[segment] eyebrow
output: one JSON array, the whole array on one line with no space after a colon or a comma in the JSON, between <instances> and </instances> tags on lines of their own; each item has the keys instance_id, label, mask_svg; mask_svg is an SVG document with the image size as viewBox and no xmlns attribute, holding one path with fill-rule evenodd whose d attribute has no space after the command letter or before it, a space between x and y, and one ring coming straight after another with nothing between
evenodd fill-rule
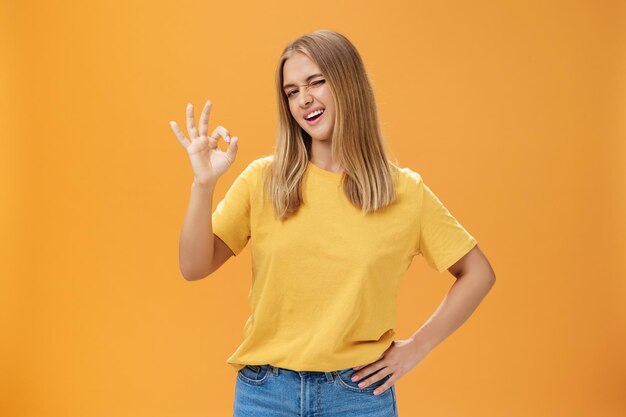
<instances>
[{"instance_id":1,"label":"eyebrow","mask_svg":"<svg viewBox=\"0 0 626 417\"><path fill-rule=\"evenodd\" d=\"M322 74L318 73L314 74L313 74L307 77L305 81L307 82L311 80L311 79L319 76L323 76ZM287 84L283 86L283 89L285 89L289 87L294 87L297 85L291 84Z\"/></svg>"}]
</instances>

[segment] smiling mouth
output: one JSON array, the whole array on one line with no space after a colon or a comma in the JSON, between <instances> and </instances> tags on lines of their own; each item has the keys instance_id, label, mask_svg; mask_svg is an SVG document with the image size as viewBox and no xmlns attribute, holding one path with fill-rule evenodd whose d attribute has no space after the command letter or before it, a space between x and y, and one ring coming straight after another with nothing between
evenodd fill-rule
<instances>
[{"instance_id":1,"label":"smiling mouth","mask_svg":"<svg viewBox=\"0 0 626 417\"><path fill-rule=\"evenodd\" d=\"M314 116L310 118L305 118L305 121L310 125L315 125L325 112L325 109L321 109L321 112Z\"/></svg>"}]
</instances>

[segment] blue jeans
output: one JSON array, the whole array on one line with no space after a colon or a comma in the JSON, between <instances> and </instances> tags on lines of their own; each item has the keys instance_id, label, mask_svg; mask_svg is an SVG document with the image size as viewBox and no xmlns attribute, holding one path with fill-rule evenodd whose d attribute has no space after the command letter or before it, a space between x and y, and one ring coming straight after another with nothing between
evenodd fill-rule
<instances>
[{"instance_id":1,"label":"blue jeans","mask_svg":"<svg viewBox=\"0 0 626 417\"><path fill-rule=\"evenodd\" d=\"M265 364L266 365L248 365L237 372L234 406L234 417L350 417L354 416L365 417L398 417L395 388L394 384L381 394L374 396L373 391L389 379L391 374L365 388L359 388L357 384L366 378L353 382L350 378L355 371L351 368L328 372L314 371L297 371Z\"/></svg>"}]
</instances>

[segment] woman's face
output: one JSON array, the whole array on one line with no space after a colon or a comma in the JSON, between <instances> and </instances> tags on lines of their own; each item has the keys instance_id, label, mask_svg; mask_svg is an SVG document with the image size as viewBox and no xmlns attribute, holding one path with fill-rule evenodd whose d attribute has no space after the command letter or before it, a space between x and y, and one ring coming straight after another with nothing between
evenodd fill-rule
<instances>
[{"instance_id":1,"label":"woman's face","mask_svg":"<svg viewBox=\"0 0 626 417\"><path fill-rule=\"evenodd\" d=\"M283 67L283 91L287 99L292 116L303 129L315 140L331 140L334 126L335 109L332 90L316 64L304 54L297 52L286 60ZM320 116L309 117L315 114L320 108L323 112Z\"/></svg>"}]
</instances>

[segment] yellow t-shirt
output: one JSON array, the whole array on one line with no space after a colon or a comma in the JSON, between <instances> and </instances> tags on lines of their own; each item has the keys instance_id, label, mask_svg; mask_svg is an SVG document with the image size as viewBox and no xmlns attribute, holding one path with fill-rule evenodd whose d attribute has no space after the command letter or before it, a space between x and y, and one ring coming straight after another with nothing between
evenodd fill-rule
<instances>
[{"instance_id":1,"label":"yellow t-shirt","mask_svg":"<svg viewBox=\"0 0 626 417\"><path fill-rule=\"evenodd\" d=\"M309 162L303 185L303 203L295 214L283 223L274 218L272 204L261 199L263 169L273 160L271 154L252 161L233 183L212 214L213 232L238 256L250 239L252 262L252 284L248 298L252 312L244 326L243 341L227 361L237 372L246 365L268 364L299 371L333 371L373 362L392 344L395 335L397 294L400 283L414 256L421 254L429 265L441 273L448 268L475 246L476 240L450 213L426 185L419 174L407 168L395 168L398 198L393 204L377 212L364 215L346 199L340 185L341 173L326 171Z\"/></svg>"}]
</instances>

